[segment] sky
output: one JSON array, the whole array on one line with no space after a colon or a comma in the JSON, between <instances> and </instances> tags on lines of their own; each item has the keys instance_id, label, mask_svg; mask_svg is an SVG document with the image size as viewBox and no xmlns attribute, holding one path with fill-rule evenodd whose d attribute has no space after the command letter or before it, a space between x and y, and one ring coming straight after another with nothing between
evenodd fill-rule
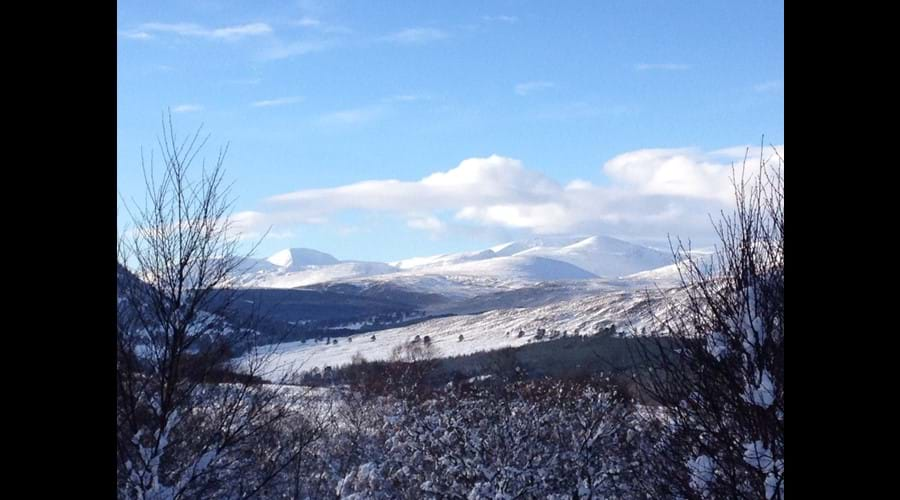
<instances>
[{"instance_id":1,"label":"sky","mask_svg":"<svg viewBox=\"0 0 900 500\"><path fill-rule=\"evenodd\" d=\"M154 150L164 114L170 109L176 131L184 136L200 127L211 136L202 156L214 161L218 147L227 144L226 177L233 182L234 224L248 244L266 233L256 252L260 258L287 247L315 248L342 259L388 261L415 256L482 249L506 241L556 234L605 234L655 246L670 235L690 238L701 245L713 242L708 214L730 207L732 166L784 149L784 1L563 1L555 2L487 1L177 1L119 1L117 20L117 165L120 229L129 226L121 200L143 199L142 151Z\"/></svg>"}]
</instances>

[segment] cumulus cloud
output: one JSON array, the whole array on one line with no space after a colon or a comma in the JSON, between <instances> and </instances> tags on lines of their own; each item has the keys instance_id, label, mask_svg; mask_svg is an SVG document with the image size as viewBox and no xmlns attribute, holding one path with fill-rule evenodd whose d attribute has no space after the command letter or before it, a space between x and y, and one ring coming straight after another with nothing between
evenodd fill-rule
<instances>
[{"instance_id":1,"label":"cumulus cloud","mask_svg":"<svg viewBox=\"0 0 900 500\"><path fill-rule=\"evenodd\" d=\"M250 227L262 224L285 225L323 221L333 214L349 210L388 214L405 218L408 227L433 233L446 231L455 226L509 229L541 234L579 232L608 233L636 237L659 237L668 233L688 235L710 231L708 214L730 206L732 195L730 179L735 163L739 169L749 148L733 147L706 152L693 148L671 149L646 149L623 153L607 161L600 169L609 181L600 186L580 178L563 184L515 159L497 155L467 159L449 170L434 173L414 182L391 179L365 181L332 188L295 191L270 197L264 203L266 209L243 216ZM750 153L747 166L759 165L759 157ZM783 159L783 145L777 149Z\"/></svg>"},{"instance_id":2,"label":"cumulus cloud","mask_svg":"<svg viewBox=\"0 0 900 500\"><path fill-rule=\"evenodd\" d=\"M430 232L434 234L442 232L446 229L446 225L441 220L434 216L430 215L424 216L413 216L407 220L407 226L411 228Z\"/></svg>"}]
</instances>

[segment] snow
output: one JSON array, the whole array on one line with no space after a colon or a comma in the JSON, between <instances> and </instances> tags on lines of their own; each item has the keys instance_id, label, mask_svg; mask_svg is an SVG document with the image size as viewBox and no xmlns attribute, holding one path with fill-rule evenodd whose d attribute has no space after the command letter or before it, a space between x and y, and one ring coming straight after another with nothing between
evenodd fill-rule
<instances>
[{"instance_id":1,"label":"snow","mask_svg":"<svg viewBox=\"0 0 900 500\"><path fill-rule=\"evenodd\" d=\"M306 266L316 265L317 266L335 264L339 262L336 258L328 254L311 249L301 248L290 248L278 252L270 257L268 261L277 266L291 271L300 269Z\"/></svg>"},{"instance_id":2,"label":"snow","mask_svg":"<svg viewBox=\"0 0 900 500\"><path fill-rule=\"evenodd\" d=\"M553 280L585 280L599 276L614 278L663 268L671 263L671 256L666 253L606 236L549 236L505 243L481 250L404 259L389 263L339 260L328 254L311 249L293 248L283 250L266 259L250 259L235 275L231 284L244 287L279 288L293 288L329 282L344 282L376 277L383 282L411 282L430 292L469 295L466 290L452 290L456 288L479 287L482 293L488 288L516 288L526 282L532 283ZM655 280L655 275L635 276L639 280ZM671 272L665 271L664 276L670 276Z\"/></svg>"},{"instance_id":3,"label":"snow","mask_svg":"<svg viewBox=\"0 0 900 500\"><path fill-rule=\"evenodd\" d=\"M481 260L441 266L426 269L420 272L424 274L435 274L447 276L461 275L466 276L489 276L508 281L513 280L534 282L539 281L574 279L588 279L596 277L589 272L573 265L555 260L539 257L514 255L516 256L494 258L489 260Z\"/></svg>"},{"instance_id":4,"label":"snow","mask_svg":"<svg viewBox=\"0 0 900 500\"><path fill-rule=\"evenodd\" d=\"M690 484L697 492L703 494L707 489L707 485L715 480L715 465L712 459L708 456L704 455L700 455L691 460L687 464L691 474Z\"/></svg>"},{"instance_id":5,"label":"snow","mask_svg":"<svg viewBox=\"0 0 900 500\"><path fill-rule=\"evenodd\" d=\"M672 260L671 255L613 238L601 236L592 236L563 247L535 247L521 252L515 255L540 256L572 264L588 271L597 276L610 277L619 277L650 269L656 268L670 264Z\"/></svg>"},{"instance_id":6,"label":"snow","mask_svg":"<svg viewBox=\"0 0 900 500\"><path fill-rule=\"evenodd\" d=\"M492 249L482 251L444 254L426 257L416 257L390 263L391 265L399 269L405 270L418 268L426 266L438 266L493 258L497 256Z\"/></svg>"},{"instance_id":7,"label":"snow","mask_svg":"<svg viewBox=\"0 0 900 500\"><path fill-rule=\"evenodd\" d=\"M327 282L352 279L396 272L396 269L384 263L369 262L345 261L330 265L311 265L303 267L295 266L268 272L261 272L254 274L245 274L238 277L236 284L244 287L267 288L294 288Z\"/></svg>"},{"instance_id":8,"label":"snow","mask_svg":"<svg viewBox=\"0 0 900 500\"><path fill-rule=\"evenodd\" d=\"M774 401L775 397L775 390L773 381L768 371L764 369L760 376L760 381L755 387L751 385L747 387L743 397L748 402L764 408L770 407Z\"/></svg>"},{"instance_id":9,"label":"snow","mask_svg":"<svg viewBox=\"0 0 900 500\"><path fill-rule=\"evenodd\" d=\"M478 314L434 318L411 325L374 332L377 341L372 341L366 336L352 341L326 345L322 342L295 342L260 347L260 350L271 355L267 361L264 377L274 380L294 371L306 371L315 367L322 369L327 366L335 367L350 364L354 355L360 354L370 361L389 359L394 346L408 342L416 336L431 336L432 344L440 357L447 357L525 345L534 340L536 329L543 328L550 334L554 330L571 335L590 335L597 332L597 327L613 324L621 331L630 331L632 326L638 331L652 324L650 309L656 302L649 302L644 293L633 291L620 291L555 303L541 307L494 310ZM524 337L518 337L519 330L525 331ZM464 335L463 342L458 339L460 334Z\"/></svg>"}]
</instances>

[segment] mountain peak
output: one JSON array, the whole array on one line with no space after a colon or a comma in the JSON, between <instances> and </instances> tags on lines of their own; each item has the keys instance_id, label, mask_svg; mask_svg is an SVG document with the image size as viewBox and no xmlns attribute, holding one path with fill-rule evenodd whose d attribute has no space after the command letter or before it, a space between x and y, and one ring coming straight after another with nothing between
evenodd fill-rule
<instances>
[{"instance_id":1,"label":"mountain peak","mask_svg":"<svg viewBox=\"0 0 900 500\"><path fill-rule=\"evenodd\" d=\"M315 250L306 248L289 248L277 252L267 259L271 264L290 270L295 270L309 266L316 266L338 264L339 260L329 254Z\"/></svg>"}]
</instances>

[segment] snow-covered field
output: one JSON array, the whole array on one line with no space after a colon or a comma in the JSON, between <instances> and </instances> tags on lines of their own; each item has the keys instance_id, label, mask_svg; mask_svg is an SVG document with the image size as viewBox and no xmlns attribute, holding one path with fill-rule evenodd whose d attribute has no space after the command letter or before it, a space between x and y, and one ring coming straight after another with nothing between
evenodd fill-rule
<instances>
[{"instance_id":1,"label":"snow-covered field","mask_svg":"<svg viewBox=\"0 0 900 500\"><path fill-rule=\"evenodd\" d=\"M659 296L648 299L644 292L623 291L556 303L541 307L495 310L479 314L436 318L412 325L353 336L351 340L339 337L336 345L312 341L287 343L275 346L264 346L261 350L271 355L266 366L266 377L275 380L288 373L326 367L335 367L351 363L353 356L360 354L367 360L387 360L395 346L408 342L416 336L429 336L440 358L524 345L533 340L537 329L566 331L568 335L591 335L599 328L614 323L619 331L640 330L650 325L649 309L657 302ZM520 329L526 333L523 337L517 337Z\"/></svg>"}]
</instances>

